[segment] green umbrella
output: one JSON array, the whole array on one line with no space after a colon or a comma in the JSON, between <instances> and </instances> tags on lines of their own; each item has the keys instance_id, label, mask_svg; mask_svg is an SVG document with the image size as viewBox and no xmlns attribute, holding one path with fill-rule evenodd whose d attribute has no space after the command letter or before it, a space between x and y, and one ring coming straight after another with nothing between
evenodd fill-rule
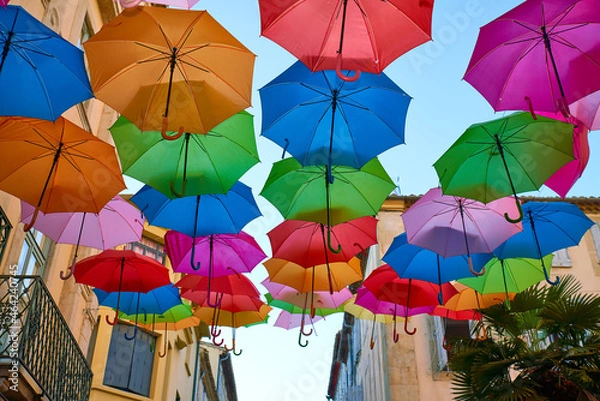
<instances>
[{"instance_id":1,"label":"green umbrella","mask_svg":"<svg viewBox=\"0 0 600 401\"><path fill-rule=\"evenodd\" d=\"M539 259L521 258L515 258L499 259L495 257L485 265L486 272L483 276L468 278L456 280L459 282L477 291L482 294L497 293L518 293L533 285L545 280L545 275L543 270L541 261ZM553 254L548 254L543 259L545 264L551 266Z\"/></svg>"},{"instance_id":2,"label":"green umbrella","mask_svg":"<svg viewBox=\"0 0 600 401\"><path fill-rule=\"evenodd\" d=\"M159 131L141 131L132 123L122 116L114 123L110 130L116 145L124 174L150 185L171 198L205 194L225 194L240 177L259 161L253 125L253 116L245 111L236 114L223 122L205 134L186 133L174 139L164 139Z\"/></svg>"},{"instance_id":3,"label":"green umbrella","mask_svg":"<svg viewBox=\"0 0 600 401\"><path fill-rule=\"evenodd\" d=\"M338 165L332 165L330 175L325 165L303 167L295 158L288 158L275 163L261 193L268 200L279 210L285 219L310 221L325 224L328 229L328 237L330 237L329 227L334 225L365 216L372 216L377 214L382 204L395 186L379 161L375 158L368 162L360 169Z\"/></svg>"},{"instance_id":4,"label":"green umbrella","mask_svg":"<svg viewBox=\"0 0 600 401\"><path fill-rule=\"evenodd\" d=\"M485 203L510 195L514 195L520 214L518 218L512 220L505 212L505 218L512 222L518 222L523 218L517 193L538 190L548 178L569 161L573 160L573 125L541 116L533 117L530 113L520 112L502 118L470 126L458 139L434 164L444 194L459 196L477 200Z\"/></svg>"}]
</instances>

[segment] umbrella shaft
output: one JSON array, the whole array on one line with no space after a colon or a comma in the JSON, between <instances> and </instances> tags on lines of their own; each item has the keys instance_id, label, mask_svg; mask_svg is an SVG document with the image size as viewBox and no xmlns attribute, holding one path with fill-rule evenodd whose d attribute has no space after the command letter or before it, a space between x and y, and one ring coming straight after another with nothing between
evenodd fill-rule
<instances>
[{"instance_id":1,"label":"umbrella shaft","mask_svg":"<svg viewBox=\"0 0 600 401\"><path fill-rule=\"evenodd\" d=\"M339 45L338 54L342 54L343 43L345 28L346 16L347 6L348 0L343 0L343 9L342 20L340 36L340 41Z\"/></svg>"},{"instance_id":2,"label":"umbrella shaft","mask_svg":"<svg viewBox=\"0 0 600 401\"><path fill-rule=\"evenodd\" d=\"M172 51L170 62L170 71L168 87L166 104L164 117L168 117L170 99L172 87L173 77L175 68L177 61L177 48L173 48Z\"/></svg>"},{"instance_id":3,"label":"umbrella shaft","mask_svg":"<svg viewBox=\"0 0 600 401\"><path fill-rule=\"evenodd\" d=\"M63 144L61 141L55 153L51 168L49 172L43 188L41 192L39 200L37 205L38 209L42 203L43 199L49 183L59 159L62 150Z\"/></svg>"},{"instance_id":4,"label":"umbrella shaft","mask_svg":"<svg viewBox=\"0 0 600 401\"><path fill-rule=\"evenodd\" d=\"M562 98L565 99L565 94L560 77L554 56L552 51L551 42L548 34L546 30L546 26L542 26L541 29L543 36L545 46L551 61L554 73L556 78L560 93Z\"/></svg>"},{"instance_id":5,"label":"umbrella shaft","mask_svg":"<svg viewBox=\"0 0 600 401\"><path fill-rule=\"evenodd\" d=\"M1 72L4 64L9 50L11 45L11 41L14 34L14 32L10 31L7 36L2 53L0 61L0 74Z\"/></svg>"}]
</instances>

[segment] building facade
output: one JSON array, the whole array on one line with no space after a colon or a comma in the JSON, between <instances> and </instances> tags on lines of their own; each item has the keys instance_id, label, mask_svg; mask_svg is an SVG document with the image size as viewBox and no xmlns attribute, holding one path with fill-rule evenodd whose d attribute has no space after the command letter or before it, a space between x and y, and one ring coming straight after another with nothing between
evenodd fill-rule
<instances>
[{"instance_id":1,"label":"building facade","mask_svg":"<svg viewBox=\"0 0 600 401\"><path fill-rule=\"evenodd\" d=\"M205 342L209 332L202 326L169 333L164 358L157 356L163 352L165 332L140 330L133 342L122 342L124 332L132 332L131 324L121 321L114 327L106 324L104 317L112 311L98 306L97 299L89 287L74 283L73 279L62 281L59 273L69 267L76 251L74 245L58 244L34 229L25 233L20 218L20 200L0 191L0 400L101 401L117 400L174 401L182 400L203 401L233 401L237 399L231 361L224 349ZM12 0L10 5L19 5L74 45L79 46L122 10L115 0ZM108 129L119 115L94 98L68 109L62 116L111 144L112 140ZM148 226L141 241L125 246L166 263L162 247L164 232ZM99 252L95 249L79 247L78 260Z\"/></svg>"},{"instance_id":2,"label":"building facade","mask_svg":"<svg viewBox=\"0 0 600 401\"><path fill-rule=\"evenodd\" d=\"M444 329L440 318L423 315L414 316L409 320L411 328L417 328L416 334L412 336L406 335L399 326L400 340L394 344L392 326L358 319L346 314L344 325L338 334L334 351L328 393L328 399L338 401L399 401L434 400L439 401L452 400L452 374L448 367L448 351L443 347ZM572 198L564 200L575 204L596 223L585 235L579 245L556 252L550 275L573 275L581 282L584 292L600 293L600 198ZM404 232L401 214L419 198L412 196L391 196L383 205L378 215L378 244L370 249L365 270L366 275L384 263L381 259L396 236ZM445 329L468 334L468 323L459 323L454 327ZM560 198L529 200L556 201ZM374 339L374 348L370 349L370 338Z\"/></svg>"}]
</instances>

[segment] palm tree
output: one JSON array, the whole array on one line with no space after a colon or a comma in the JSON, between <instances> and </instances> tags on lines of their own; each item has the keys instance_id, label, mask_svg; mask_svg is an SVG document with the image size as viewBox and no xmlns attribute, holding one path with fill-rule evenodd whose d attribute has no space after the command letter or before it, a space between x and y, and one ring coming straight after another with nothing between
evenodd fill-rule
<instances>
[{"instance_id":1,"label":"palm tree","mask_svg":"<svg viewBox=\"0 0 600 401\"><path fill-rule=\"evenodd\" d=\"M593 400L600 401L600 295L581 293L581 284L572 276L565 276L559 285L549 287L540 284L517 295L512 302L499 304L482 311L483 319L475 329L478 333L483 329L487 334L484 339L461 339L455 342L449 365L454 374L453 391L456 401L495 400L517 401L524 400L576 401Z\"/></svg>"}]
</instances>

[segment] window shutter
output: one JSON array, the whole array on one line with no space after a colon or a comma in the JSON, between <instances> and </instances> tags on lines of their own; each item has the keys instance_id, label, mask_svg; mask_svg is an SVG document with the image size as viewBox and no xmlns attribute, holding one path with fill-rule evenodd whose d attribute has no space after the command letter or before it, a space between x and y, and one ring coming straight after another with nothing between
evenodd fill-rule
<instances>
[{"instance_id":1,"label":"window shutter","mask_svg":"<svg viewBox=\"0 0 600 401\"><path fill-rule=\"evenodd\" d=\"M133 353L133 341L126 340L124 336L130 326L118 324L113 327L106 366L103 384L113 387L127 390L129 375Z\"/></svg>"},{"instance_id":2,"label":"window shutter","mask_svg":"<svg viewBox=\"0 0 600 401\"><path fill-rule=\"evenodd\" d=\"M138 330L137 338L133 342L135 341L135 347L132 365L131 378L129 385L129 389L133 392L145 396L149 396L150 392L150 387L152 376L152 371L154 355L150 350L150 345L153 339L151 335L145 332Z\"/></svg>"},{"instance_id":3,"label":"window shutter","mask_svg":"<svg viewBox=\"0 0 600 401\"><path fill-rule=\"evenodd\" d=\"M552 262L552 266L555 267L572 267L572 261L571 259L567 248L566 248L553 252L554 257Z\"/></svg>"},{"instance_id":4,"label":"window shutter","mask_svg":"<svg viewBox=\"0 0 600 401\"><path fill-rule=\"evenodd\" d=\"M600 260L600 223L596 223L590 228L591 232L595 249L598 257L599 262Z\"/></svg>"}]
</instances>

